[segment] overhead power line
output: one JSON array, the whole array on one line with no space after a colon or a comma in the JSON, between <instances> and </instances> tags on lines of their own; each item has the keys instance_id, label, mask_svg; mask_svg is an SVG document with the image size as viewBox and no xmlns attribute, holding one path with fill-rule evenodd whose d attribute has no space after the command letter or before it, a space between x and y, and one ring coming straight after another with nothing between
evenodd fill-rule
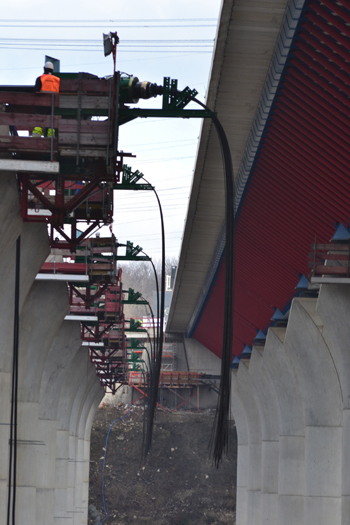
<instances>
[{"instance_id":1,"label":"overhead power line","mask_svg":"<svg viewBox=\"0 0 350 525\"><path fill-rule=\"evenodd\" d=\"M150 49L154 53L211 53L214 42L212 39L137 39L135 40L124 40L118 46L119 52L126 52L149 53ZM47 50L51 49L57 51L71 51L100 52L103 48L102 38L98 40L84 39L63 39L43 38L39 39L31 38L6 38L0 38L0 49L29 50Z\"/></svg>"},{"instance_id":2,"label":"overhead power line","mask_svg":"<svg viewBox=\"0 0 350 525\"><path fill-rule=\"evenodd\" d=\"M106 29L101 25L66 25L68 24L63 25L33 24L22 25L16 24L0 24L0 27L17 28L79 28L77 29L95 28ZM118 28L189 28L216 27L216 23L210 24L182 24L160 25L155 24L131 25L122 25L118 23Z\"/></svg>"},{"instance_id":3,"label":"overhead power line","mask_svg":"<svg viewBox=\"0 0 350 525\"><path fill-rule=\"evenodd\" d=\"M157 44L170 43L174 44L179 43L185 43L189 44L198 43L213 43L213 39L134 39L132 40L124 40L119 43L118 47L124 43L132 43L136 44L153 43ZM83 43L96 44L102 44L102 39L96 40L98 39L71 39L63 38L59 39L43 38L38 39L32 38L21 38L20 41L23 43L27 42L44 43L61 43L68 42L71 44ZM10 42L19 43L19 38L0 38L0 42Z\"/></svg>"},{"instance_id":4,"label":"overhead power line","mask_svg":"<svg viewBox=\"0 0 350 525\"><path fill-rule=\"evenodd\" d=\"M86 45L81 48L64 48L60 47L50 46L50 48L56 51L69 52L75 51L84 52L96 52L101 53L102 46L97 49L86 49ZM166 50L158 51L153 49L145 51L138 49L129 49L126 53L146 53L150 54L159 53L165 54L164 53L172 54L170 53L179 53L179 49L170 50ZM47 46L37 47L24 46L18 47L14 46L10 47L0 45L0 49L15 50L26 50L37 51L47 50ZM207 54L212 52L210 51L204 51L190 50L192 51L181 50L181 54Z\"/></svg>"},{"instance_id":5,"label":"overhead power line","mask_svg":"<svg viewBox=\"0 0 350 525\"><path fill-rule=\"evenodd\" d=\"M100 23L121 23L128 22L126 23L134 22L134 23L138 22L142 23L149 22L179 22L212 21L216 21L216 18L183 18L185 19L177 18L169 18L159 19L155 18L151 19L102 19L98 20L92 19L20 19L3 19L2 22L17 23L51 23L55 22L60 23L87 23L91 22Z\"/></svg>"}]
</instances>

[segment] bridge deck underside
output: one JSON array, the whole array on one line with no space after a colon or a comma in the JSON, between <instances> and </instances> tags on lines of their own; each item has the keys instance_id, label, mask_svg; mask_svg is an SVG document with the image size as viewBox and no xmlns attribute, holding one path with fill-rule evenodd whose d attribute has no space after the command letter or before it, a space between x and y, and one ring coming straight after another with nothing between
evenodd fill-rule
<instances>
[{"instance_id":1,"label":"bridge deck underside","mask_svg":"<svg viewBox=\"0 0 350 525\"><path fill-rule=\"evenodd\" d=\"M329 242L338 221L346 225L349 220L350 187L348 183L350 153L349 142L350 104L350 64L348 60L350 47L349 1L317 0L306 3L262 138L236 218L235 266L234 354L239 356L245 344L251 345L259 329L266 331L276 308L284 311L289 305L301 274L308 275L308 253L316 235L318 242ZM221 351L224 292L224 269L225 261L223 257L200 318L192 336L219 356Z\"/></svg>"}]
</instances>

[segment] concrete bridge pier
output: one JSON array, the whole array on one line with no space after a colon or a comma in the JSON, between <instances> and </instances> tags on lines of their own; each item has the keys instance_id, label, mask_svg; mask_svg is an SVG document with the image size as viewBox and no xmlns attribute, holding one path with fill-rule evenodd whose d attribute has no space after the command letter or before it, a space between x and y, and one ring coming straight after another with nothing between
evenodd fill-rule
<instances>
[{"instance_id":1,"label":"concrete bridge pier","mask_svg":"<svg viewBox=\"0 0 350 525\"><path fill-rule=\"evenodd\" d=\"M3 292L9 300L0 302L0 331L1 335L0 344L0 508L7 512L9 469L9 454L10 450L9 445L10 436L11 404L12 370L13 352L13 333L14 311L14 296L13 287L14 277L15 243L5 246L5 252L0 264L0 273L5 276L2 286Z\"/></svg>"},{"instance_id":2,"label":"concrete bridge pier","mask_svg":"<svg viewBox=\"0 0 350 525\"><path fill-rule=\"evenodd\" d=\"M87 524L88 502L88 491L86 495L84 479L86 471L86 467L89 468L90 450L89 443L86 447L85 434L85 426L89 418L91 407L95 405L96 401L96 397L101 390L100 385L93 366L93 369L89 375L89 380L84 393L79 415L76 421L76 428L75 432L76 438L76 447L75 478L75 487L74 496L75 502L74 525ZM90 432L88 436L90 441Z\"/></svg>"},{"instance_id":3,"label":"concrete bridge pier","mask_svg":"<svg viewBox=\"0 0 350 525\"><path fill-rule=\"evenodd\" d=\"M60 504L55 507L55 486L67 483L66 477L62 481L62 465L68 461L68 452L65 456L62 444L62 432L59 434L57 418L58 405L66 375L81 345L80 327L78 322L72 322L64 321L61 326L47 356L40 385L39 406L39 423L40 435L45 436L47 429L51 428L51 436L50 440L51 450L48 456L44 447L38 447L37 463L44 474L43 482L45 489L37 488L37 498L36 509L37 523L48 523L54 518L54 523L66 520L64 516L66 508L65 502L61 497Z\"/></svg>"},{"instance_id":4,"label":"concrete bridge pier","mask_svg":"<svg viewBox=\"0 0 350 525\"><path fill-rule=\"evenodd\" d=\"M54 504L53 514L58 525L64 525L67 521L67 511L68 507L67 500L68 472L69 450L69 434L68 430L63 430L57 427L56 436L56 447L55 470Z\"/></svg>"},{"instance_id":5,"label":"concrete bridge pier","mask_svg":"<svg viewBox=\"0 0 350 525\"><path fill-rule=\"evenodd\" d=\"M349 285L339 284L322 284L317 304L317 311L322 320L323 326L323 337L330 351L338 373L342 394L342 409L343 413L342 418L343 429L342 450L342 487L341 491L342 497L342 517L341 524L344 525L350 523L350 413L350 354L349 350L350 332L349 316L350 314L350 289Z\"/></svg>"},{"instance_id":6,"label":"concrete bridge pier","mask_svg":"<svg viewBox=\"0 0 350 525\"><path fill-rule=\"evenodd\" d=\"M261 468L262 446L262 438L260 417L252 391L249 382L248 367L242 360L237 372L237 377L233 376L234 380L233 390L234 394L234 399L238 397L243 407L247 423L248 433L248 474L247 497L247 523L250 525L261 525Z\"/></svg>"},{"instance_id":7,"label":"concrete bridge pier","mask_svg":"<svg viewBox=\"0 0 350 525\"><path fill-rule=\"evenodd\" d=\"M278 525L299 525L304 523L304 498L305 476L305 427L303 402L300 393L300 388L294 367L286 352L283 344L285 336L285 328L270 328L268 332L263 356L262 367L275 394L279 425L278 500Z\"/></svg>"},{"instance_id":8,"label":"concrete bridge pier","mask_svg":"<svg viewBox=\"0 0 350 525\"><path fill-rule=\"evenodd\" d=\"M238 396L235 395L232 387L231 396L231 413L236 425L238 446L237 457L237 481L236 504L236 523L240 525L248 525L248 492L249 448L249 437L248 426L244 410L241 402ZM236 380L236 375L234 371L233 376L233 387Z\"/></svg>"},{"instance_id":9,"label":"concrete bridge pier","mask_svg":"<svg viewBox=\"0 0 350 525\"><path fill-rule=\"evenodd\" d=\"M46 257L49 250L46 231L44 225L34 225L24 224L20 215L17 185L14 175L2 171L0 179L0 232L2 243L0 266L3 300L0 305L0 331L1 335L0 346L0 444L0 508L7 513L8 489L10 422L13 349L14 304L16 249L16 239L22 234L21 243L20 306L20 311L37 273ZM45 235L44 240L42 236L43 231Z\"/></svg>"},{"instance_id":10,"label":"concrete bridge pier","mask_svg":"<svg viewBox=\"0 0 350 525\"><path fill-rule=\"evenodd\" d=\"M47 355L53 341L68 310L68 299L65 284L54 282L49 283L35 282L22 308L20 319L19 354L18 424L17 500L16 513L18 523L25 523L29 525L36 525L41 522L36 518L36 494L38 490L39 500L48 485L53 483L54 472L41 470L41 463L37 461L42 452L48 459L54 451L55 439L54 429L53 425L39 425L39 399L41 379ZM45 447L45 452L40 451L40 447ZM39 514L46 513L43 508Z\"/></svg>"},{"instance_id":11,"label":"concrete bridge pier","mask_svg":"<svg viewBox=\"0 0 350 525\"><path fill-rule=\"evenodd\" d=\"M261 525L279 525L277 512L278 490L279 456L279 427L277 403L274 390L271 387L268 379L262 367L264 348L253 348L248 370L249 382L259 412L262 432L262 459L261 482Z\"/></svg>"},{"instance_id":12,"label":"concrete bridge pier","mask_svg":"<svg viewBox=\"0 0 350 525\"><path fill-rule=\"evenodd\" d=\"M91 394L85 404L86 408L83 417L80 418L79 430L79 434L82 438L83 442L83 456L82 487L82 506L84 507L85 511L82 517L82 524L87 524L88 514L89 490L90 451L90 442L91 430L95 414L98 407L104 396L104 391L101 387L98 381L95 380L95 382L91 389Z\"/></svg>"},{"instance_id":13,"label":"concrete bridge pier","mask_svg":"<svg viewBox=\"0 0 350 525\"><path fill-rule=\"evenodd\" d=\"M257 515L259 511L261 523L275 523L279 525L308 525L315 523L322 525L344 525L349 523L350 477L348 470L350 459L350 358L348 342L350 338L350 326L348 320L350 309L350 290L344 285L322 285L318 300L307 298L293 299L287 328L270 328L263 352L253 348L250 364L242 358L237 373L233 373L232 409L236 422L239 440L239 453L247 442L249 451L246 466L249 473L248 485L247 512L246 516L240 499L242 492L240 457L238 464L237 525L258 523ZM261 507L255 498L261 473ZM276 518L276 490L275 483L278 479L278 513ZM258 443L262 443L262 456L258 451Z\"/></svg>"},{"instance_id":14,"label":"concrete bridge pier","mask_svg":"<svg viewBox=\"0 0 350 525\"><path fill-rule=\"evenodd\" d=\"M17 214L9 213L9 217L5 218L5 226L8 218L12 218L12 225L8 225L8 230L4 235L4 240L8 244L4 244L0 266L2 274L2 290L4 299L0 308L0 329L2 335L0 345L0 366L1 370L0 377L1 401L2 406L1 415L1 454L0 477L1 481L0 502L3 512L7 515L9 461L10 418L11 402L13 350L14 302L16 255L16 238L21 234L20 281L19 311L21 320L25 309L24 304L29 293L36 275L46 257L49 250L45 225L23 224L19 214L17 188L13 176L1 178L0 184ZM27 414L18 406L18 433L22 417L27 418ZM5 182L12 191L10 196L3 187ZM23 341L25 336L19 328L19 342ZM20 367L23 354L19 347L19 363ZM18 480L21 473L19 460L17 464ZM29 432L34 431L34 427L30 430L31 421L29 422ZM9 233L13 235L12 241L8 238ZM18 444L18 453L20 448L24 444Z\"/></svg>"},{"instance_id":15,"label":"concrete bridge pier","mask_svg":"<svg viewBox=\"0 0 350 525\"><path fill-rule=\"evenodd\" d=\"M80 420L84 425L89 414L90 409L96 397L96 392L102 390L98 379L96 375L95 368L90 362L86 348L85 351L85 358L81 360L79 368L81 372L78 376L80 380L79 384L72 407L69 425L70 458L69 479L69 486L68 490L69 502L72 504L73 524L78 525L84 523L85 515L87 516L88 502L83 500L83 482L84 464L85 460L84 455L84 433L79 435Z\"/></svg>"},{"instance_id":16,"label":"concrete bridge pier","mask_svg":"<svg viewBox=\"0 0 350 525\"><path fill-rule=\"evenodd\" d=\"M55 515L60 516L62 523L66 523L68 519L73 520L74 510L74 471L75 449L75 440L73 436L70 436L70 423L73 406L81 383L86 374L88 364L86 347L80 346L66 372L59 397L57 408L57 447L56 470L57 474L56 478L55 493Z\"/></svg>"},{"instance_id":17,"label":"concrete bridge pier","mask_svg":"<svg viewBox=\"0 0 350 525\"><path fill-rule=\"evenodd\" d=\"M341 525L341 511L342 415L342 395L337 372L331 355L322 335L322 324L316 310L316 299L293 299L284 345L290 358L294 364L299 379L305 412L305 525L313 523Z\"/></svg>"}]
</instances>

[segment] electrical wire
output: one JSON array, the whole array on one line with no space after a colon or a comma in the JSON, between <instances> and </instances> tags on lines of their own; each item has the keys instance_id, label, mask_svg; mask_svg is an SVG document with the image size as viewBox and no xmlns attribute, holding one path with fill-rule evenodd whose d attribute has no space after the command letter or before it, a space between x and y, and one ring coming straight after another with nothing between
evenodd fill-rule
<instances>
[{"instance_id":1,"label":"electrical wire","mask_svg":"<svg viewBox=\"0 0 350 525\"><path fill-rule=\"evenodd\" d=\"M144 45L145 43L154 44L171 44L176 45L179 43L186 43L190 45L201 43L202 44L213 45L213 39L153 39L146 39L130 40L126 39L118 44L118 48L122 45L131 43L139 45ZM63 39L65 38L57 39L48 38L42 39L26 38L22 38L21 41L23 43L42 43L46 45L48 43L60 44L69 43L69 45L81 44L88 45L102 45L101 40L83 39ZM19 42L17 38L0 38L0 43L5 43L9 42L17 44Z\"/></svg>"},{"instance_id":2,"label":"electrical wire","mask_svg":"<svg viewBox=\"0 0 350 525\"><path fill-rule=\"evenodd\" d=\"M165 146L154 148L149 148L142 150L138 150L138 154L144 152L155 151L160 150L164 150L176 148L192 147L196 145L197 144L197 140L194 140L192 139L190 144L186 144L178 145L179 144L168 146L163 147ZM128 147L130 146L125 146Z\"/></svg>"},{"instance_id":3,"label":"electrical wire","mask_svg":"<svg viewBox=\"0 0 350 525\"><path fill-rule=\"evenodd\" d=\"M131 409L131 405L129 405L129 409L126 415L113 421L110 426L106 437L104 456L103 466L102 471L102 492L103 510L105 514L105 518L97 524L100 525L105 522L108 517L105 500L104 491L104 475L106 460L107 451L108 443L109 436L112 428L115 423L124 419L130 414Z\"/></svg>"},{"instance_id":4,"label":"electrical wire","mask_svg":"<svg viewBox=\"0 0 350 525\"><path fill-rule=\"evenodd\" d=\"M164 317L165 289L165 240L164 221L161 203L157 193L154 187L151 187L156 197L159 209L161 222L162 255L161 262L161 299L159 308L159 287L157 271L151 258L143 251L140 252L147 256L152 265L155 278L157 294L157 325L155 330L154 321L154 316L152 311L153 323L153 332L155 335L155 352L152 360L150 364L149 387L147 410L147 416L144 420L144 424L142 448L142 457L145 459L150 449L152 440L154 416L157 403L159 381L160 375L162 357L163 343ZM142 175L142 179L151 186L148 180Z\"/></svg>"},{"instance_id":5,"label":"electrical wire","mask_svg":"<svg viewBox=\"0 0 350 525\"><path fill-rule=\"evenodd\" d=\"M142 161L143 164L148 163L156 163L172 161L178 161L186 159L194 159L195 157L195 155L189 155L191 156L178 157L174 157L170 158L166 157L167 158L150 159L146 159Z\"/></svg>"},{"instance_id":6,"label":"electrical wire","mask_svg":"<svg viewBox=\"0 0 350 525\"><path fill-rule=\"evenodd\" d=\"M136 221L129 221L122 223L124 222L118 222L119 225L126 224L139 223L139 220L134 220ZM180 214L175 214L169 215L168 214L167 219L171 217L176 217L183 216L183 213L178 213ZM147 219L143 219L142 223L146 222L156 220L154 217L152 218L152 217Z\"/></svg>"},{"instance_id":7,"label":"electrical wire","mask_svg":"<svg viewBox=\"0 0 350 525\"><path fill-rule=\"evenodd\" d=\"M9 28L19 27L20 28L40 28L45 29L50 28L76 28L80 29L93 28L100 28L100 25L75 25L47 24L43 25L37 24L28 24L24 25L16 24L0 24L0 27ZM171 28L195 28L212 27L216 27L216 23L210 24L174 24L160 25L156 24L140 25L122 25L118 23L120 28Z\"/></svg>"},{"instance_id":8,"label":"electrical wire","mask_svg":"<svg viewBox=\"0 0 350 525\"><path fill-rule=\"evenodd\" d=\"M194 139L182 139L184 140L172 141L162 141L158 142L157 140L157 144L182 144L185 142L195 142L196 144L196 140ZM152 143L146 143L138 144L138 147L143 146L154 145L154 142L150 142ZM122 147L127 148L133 148L134 146L134 144L129 144L131 145L125 145Z\"/></svg>"},{"instance_id":9,"label":"electrical wire","mask_svg":"<svg viewBox=\"0 0 350 525\"><path fill-rule=\"evenodd\" d=\"M150 19L103 19L99 20L85 19L29 19L20 19L3 19L2 22L21 23L54 23L87 23L92 22L104 24L107 23L109 24L113 22L118 24L128 22L126 23L134 22L134 23L138 22L142 23L149 22L185 22L212 21L216 21L216 18L186 18L182 19L176 18L170 18L160 19L156 18Z\"/></svg>"},{"instance_id":10,"label":"electrical wire","mask_svg":"<svg viewBox=\"0 0 350 525\"><path fill-rule=\"evenodd\" d=\"M9 460L8 504L7 511L7 525L10 525L11 505L12 500L12 525L15 525L16 484L17 460L17 446L18 392L18 361L19 339L19 305L20 283L20 260L21 238L20 235L16 241L15 281L14 319L13 354L12 379L11 407L10 424L10 439L9 443L10 447Z\"/></svg>"},{"instance_id":11,"label":"electrical wire","mask_svg":"<svg viewBox=\"0 0 350 525\"><path fill-rule=\"evenodd\" d=\"M151 258L143 251L140 252L142 253L148 257L153 269L156 287L157 299L157 318L159 321L159 284L157 272L154 264ZM150 306L151 311L152 311L153 323L153 330L154 338L158 341L159 334L158 332L159 328L158 327L158 322L157 325L157 330L155 330L154 319L153 311Z\"/></svg>"},{"instance_id":12,"label":"electrical wire","mask_svg":"<svg viewBox=\"0 0 350 525\"><path fill-rule=\"evenodd\" d=\"M163 206L163 209L170 209L174 208L178 209L180 207L185 207L187 204L186 200L184 200L184 197L180 197L174 201L174 199L171 199L171 201ZM142 211L149 210L151 211L156 209L156 206L154 205L149 204L148 206L142 206ZM118 212L125 212L129 211L131 213L135 213L132 211L130 211L130 208L121 206L118 208Z\"/></svg>"},{"instance_id":13,"label":"electrical wire","mask_svg":"<svg viewBox=\"0 0 350 525\"><path fill-rule=\"evenodd\" d=\"M162 252L161 263L161 275L160 310L158 310L159 300L159 296L158 294L157 309L157 317L159 320L159 329L157 324L157 353L154 366L155 369L153 379L150 386L150 396L148 406L149 406L143 454L144 459L146 457L150 449L152 441L153 427L155 411L157 402L161 365L163 346L164 316L165 292L165 240L164 221L161 203L158 194L153 186L153 190L157 200L159 208L161 225ZM144 176L140 177L148 184L150 184L146 178ZM155 271L154 264L153 267Z\"/></svg>"},{"instance_id":14,"label":"electrical wire","mask_svg":"<svg viewBox=\"0 0 350 525\"><path fill-rule=\"evenodd\" d=\"M215 420L215 424L211 441L211 449L213 453L213 458L217 468L222 460L223 453L227 453L229 442L229 415L230 401L232 348L234 317L234 230L234 180L232 162L230 150L227 138L223 128L215 114L211 112L211 118L219 137L224 166L225 180L225 225L226 231L225 254L225 287L224 310L223 340L222 345L221 368L220 390ZM205 109L211 111L206 105L196 99L192 99L199 105Z\"/></svg>"}]
</instances>

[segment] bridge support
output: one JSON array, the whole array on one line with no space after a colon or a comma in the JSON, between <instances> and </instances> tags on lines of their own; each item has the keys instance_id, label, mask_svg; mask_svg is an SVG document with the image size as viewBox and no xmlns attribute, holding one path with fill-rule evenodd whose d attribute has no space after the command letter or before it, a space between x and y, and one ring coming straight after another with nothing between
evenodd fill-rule
<instances>
[{"instance_id":1,"label":"bridge support","mask_svg":"<svg viewBox=\"0 0 350 525\"><path fill-rule=\"evenodd\" d=\"M16 516L17 525L43 525L47 523L66 523L68 518L75 525L87 524L89 447L91 425L94 413L104 394L104 390L95 374L95 367L90 362L87 349L81 346L80 323L62 321L68 310L68 295L66 285L61 282L35 282L35 278L50 251L46 226L42 224L23 223L20 214L17 185L14 175L2 171L0 179L0 221L1 253L0 262L2 298L0 306L0 506L6 521L9 477L9 453L13 340L16 239L21 236L19 317L19 357Z\"/></svg>"},{"instance_id":2,"label":"bridge support","mask_svg":"<svg viewBox=\"0 0 350 525\"><path fill-rule=\"evenodd\" d=\"M350 286L323 284L318 299L298 298L293 301L287 328L270 328L264 348L253 348L251 360L241 359L238 370L233 372L232 411L238 429L237 525L258 524L298 525L310 523L344 525L350 521L350 477L348 473L350 465L350 426L349 422L350 406L350 359L348 349L350 330L348 321L350 313Z\"/></svg>"}]
</instances>

